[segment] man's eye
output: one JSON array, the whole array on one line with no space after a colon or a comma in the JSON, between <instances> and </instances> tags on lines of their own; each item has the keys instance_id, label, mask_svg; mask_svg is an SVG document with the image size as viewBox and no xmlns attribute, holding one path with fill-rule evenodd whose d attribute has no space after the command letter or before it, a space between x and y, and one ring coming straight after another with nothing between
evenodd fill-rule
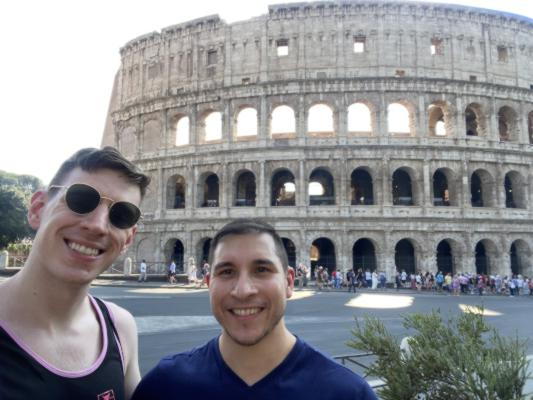
<instances>
[{"instance_id":1,"label":"man's eye","mask_svg":"<svg viewBox=\"0 0 533 400\"><path fill-rule=\"evenodd\" d=\"M265 273L270 271L270 269L268 267L264 266L258 266L256 269L257 272L261 273Z\"/></svg>"},{"instance_id":2,"label":"man's eye","mask_svg":"<svg viewBox=\"0 0 533 400\"><path fill-rule=\"evenodd\" d=\"M218 271L218 275L227 276L232 274L233 272L233 270L228 268L226 269L222 269Z\"/></svg>"}]
</instances>

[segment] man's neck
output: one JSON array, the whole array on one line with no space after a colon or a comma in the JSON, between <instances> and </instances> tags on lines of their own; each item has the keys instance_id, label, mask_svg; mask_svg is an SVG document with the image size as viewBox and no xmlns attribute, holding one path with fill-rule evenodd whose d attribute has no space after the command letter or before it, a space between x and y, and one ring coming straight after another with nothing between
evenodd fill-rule
<instances>
[{"instance_id":1,"label":"man's neck","mask_svg":"<svg viewBox=\"0 0 533 400\"><path fill-rule=\"evenodd\" d=\"M283 362L293 347L296 341L295 336L286 329L283 319L278 323L275 329L271 332L257 344L252 346L244 346L234 342L224 331L218 341L219 348L223 359L230 369L244 381L247 385L251 386L266 376L274 369Z\"/></svg>"},{"instance_id":2,"label":"man's neck","mask_svg":"<svg viewBox=\"0 0 533 400\"><path fill-rule=\"evenodd\" d=\"M16 322L17 325L38 326L45 329L54 326L68 325L73 322L81 309L90 307L87 300L88 286L68 285L48 276L44 277L27 265L22 270L2 285L0 296L3 306L0 314L0 318L10 325Z\"/></svg>"}]
</instances>

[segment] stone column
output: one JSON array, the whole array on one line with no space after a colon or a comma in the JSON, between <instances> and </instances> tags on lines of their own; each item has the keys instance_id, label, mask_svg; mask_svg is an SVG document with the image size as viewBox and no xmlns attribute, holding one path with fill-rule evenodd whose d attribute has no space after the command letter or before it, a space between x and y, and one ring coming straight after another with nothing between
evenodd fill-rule
<instances>
[{"instance_id":1,"label":"stone column","mask_svg":"<svg viewBox=\"0 0 533 400\"><path fill-rule=\"evenodd\" d=\"M392 190L391 183L392 181L391 172L389 169L389 161L388 157L383 157L382 164L382 202L383 206L392 206Z\"/></svg>"},{"instance_id":2,"label":"stone column","mask_svg":"<svg viewBox=\"0 0 533 400\"><path fill-rule=\"evenodd\" d=\"M166 207L166 201L165 197L166 191L166 186L163 181L163 170L161 164L160 164L157 170L157 181L155 182L157 191L156 196L156 202L155 217L160 218L165 213Z\"/></svg>"},{"instance_id":3,"label":"stone column","mask_svg":"<svg viewBox=\"0 0 533 400\"><path fill-rule=\"evenodd\" d=\"M267 207L268 198L268 194L266 190L265 173L265 161L260 159L259 163L260 169L259 182L257 194L256 201L256 207Z\"/></svg>"},{"instance_id":4,"label":"stone column","mask_svg":"<svg viewBox=\"0 0 533 400\"><path fill-rule=\"evenodd\" d=\"M468 162L465 160L463 160L462 169L461 168L462 182L462 198L461 202L463 209L467 208L471 208L471 194L470 190L469 179Z\"/></svg>"},{"instance_id":5,"label":"stone column","mask_svg":"<svg viewBox=\"0 0 533 400\"><path fill-rule=\"evenodd\" d=\"M461 96L457 96L455 103L456 109L454 114L455 136L457 138L466 138L466 123L464 113L465 109L465 105L463 103Z\"/></svg>"},{"instance_id":6,"label":"stone column","mask_svg":"<svg viewBox=\"0 0 533 400\"><path fill-rule=\"evenodd\" d=\"M423 199L420 204L426 207L431 207L433 203L431 193L432 192L431 187L431 183L429 164L429 160L424 159L423 170Z\"/></svg>"},{"instance_id":7,"label":"stone column","mask_svg":"<svg viewBox=\"0 0 533 400\"><path fill-rule=\"evenodd\" d=\"M297 192L296 205L301 207L305 207L308 203L307 194L307 189L305 169L305 162L302 158L299 161L299 181L297 185Z\"/></svg>"}]
</instances>

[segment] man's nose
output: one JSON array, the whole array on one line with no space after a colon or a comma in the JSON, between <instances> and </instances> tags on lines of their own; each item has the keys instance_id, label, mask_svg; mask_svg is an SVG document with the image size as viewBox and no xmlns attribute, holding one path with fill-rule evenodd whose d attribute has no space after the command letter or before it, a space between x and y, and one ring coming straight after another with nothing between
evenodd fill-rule
<instances>
[{"instance_id":1,"label":"man's nose","mask_svg":"<svg viewBox=\"0 0 533 400\"><path fill-rule=\"evenodd\" d=\"M255 284L251 276L247 273L241 273L236 280L233 288L231 294L238 298L245 298L258 292Z\"/></svg>"},{"instance_id":2,"label":"man's nose","mask_svg":"<svg viewBox=\"0 0 533 400\"><path fill-rule=\"evenodd\" d=\"M87 229L94 232L98 233L102 233L106 231L109 227L109 210L107 204L101 202L97 208L91 212L86 215L82 216L82 225Z\"/></svg>"}]
</instances>

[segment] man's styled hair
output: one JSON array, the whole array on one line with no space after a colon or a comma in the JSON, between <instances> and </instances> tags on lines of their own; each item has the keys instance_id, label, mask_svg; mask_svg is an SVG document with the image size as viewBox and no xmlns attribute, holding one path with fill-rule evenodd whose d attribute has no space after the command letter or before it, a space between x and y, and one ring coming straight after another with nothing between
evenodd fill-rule
<instances>
[{"instance_id":1,"label":"man's styled hair","mask_svg":"<svg viewBox=\"0 0 533 400\"><path fill-rule=\"evenodd\" d=\"M107 169L115 171L122 174L129 183L137 185L141 193L141 199L145 195L146 189L150 182L150 178L138 170L136 166L128 160L116 149L109 146L107 146L101 149L93 148L84 148L78 151L63 163L50 182L49 186L57 185L61 185L66 176L73 170L78 167L87 172L94 172L101 169Z\"/></svg>"},{"instance_id":2,"label":"man's styled hair","mask_svg":"<svg viewBox=\"0 0 533 400\"><path fill-rule=\"evenodd\" d=\"M280 260L284 271L287 271L288 267L288 258L282 239L271 225L263 221L256 219L237 219L227 224L217 232L211 242L209 252L208 263L212 266L214 254L217 247L224 237L231 235L261 234L265 233L271 236L274 242L276 254Z\"/></svg>"}]
</instances>

